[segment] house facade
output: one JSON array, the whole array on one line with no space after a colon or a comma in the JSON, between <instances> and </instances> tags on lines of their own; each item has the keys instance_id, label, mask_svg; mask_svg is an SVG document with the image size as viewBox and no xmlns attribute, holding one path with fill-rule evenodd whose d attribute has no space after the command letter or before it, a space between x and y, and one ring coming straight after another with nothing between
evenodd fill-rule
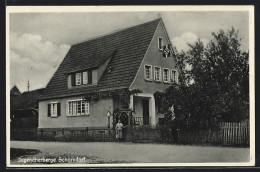
<instances>
[{"instance_id":1,"label":"house facade","mask_svg":"<svg viewBox=\"0 0 260 172\"><path fill-rule=\"evenodd\" d=\"M172 46L162 19L159 19L135 26L107 35L80 43L72 46L47 86L39 100L39 128L64 128L87 127L111 127L116 119L112 117L116 111L131 110L133 117L133 121L135 125L150 125L154 128L164 116L160 112L159 106L155 100L154 95L155 91L163 91L173 83L178 81L178 70L176 64L176 60ZM127 97L128 107L123 106L122 99L113 93L126 90L131 94ZM86 97L95 97L97 94L102 95L100 99L86 99Z\"/></svg>"}]
</instances>

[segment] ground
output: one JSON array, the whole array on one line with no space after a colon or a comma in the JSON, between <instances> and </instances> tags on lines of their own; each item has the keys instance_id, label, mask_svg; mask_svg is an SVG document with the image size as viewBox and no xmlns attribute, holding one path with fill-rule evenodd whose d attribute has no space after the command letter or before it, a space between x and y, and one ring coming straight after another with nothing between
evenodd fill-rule
<instances>
[{"instance_id":1,"label":"ground","mask_svg":"<svg viewBox=\"0 0 260 172\"><path fill-rule=\"evenodd\" d=\"M201 146L180 145L166 144L123 143L103 142L46 142L24 141L11 141L10 145L11 149L11 164L25 164L21 160L24 158L56 158L56 164L60 156L61 162L66 158L76 159L79 158L84 158L84 161L70 161L70 163L83 163L87 164L108 163L191 163L214 162L249 162L249 148L225 147ZM23 150L25 149L31 149L29 150ZM21 152L27 152L25 153L19 153Z\"/></svg>"}]
</instances>

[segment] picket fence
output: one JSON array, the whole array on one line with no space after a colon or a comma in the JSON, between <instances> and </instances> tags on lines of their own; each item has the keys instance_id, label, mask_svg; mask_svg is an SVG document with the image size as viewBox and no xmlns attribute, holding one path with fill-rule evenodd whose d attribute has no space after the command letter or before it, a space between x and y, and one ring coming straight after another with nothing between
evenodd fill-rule
<instances>
[{"instance_id":1,"label":"picket fence","mask_svg":"<svg viewBox=\"0 0 260 172\"><path fill-rule=\"evenodd\" d=\"M220 144L225 145L249 145L249 124L247 123L224 122L221 122L218 129L212 130L180 130L179 135L179 142L182 143L191 143L195 144L206 143Z\"/></svg>"},{"instance_id":2,"label":"picket fence","mask_svg":"<svg viewBox=\"0 0 260 172\"><path fill-rule=\"evenodd\" d=\"M224 122L220 123L220 138L224 143L237 144L249 144L249 123L239 123Z\"/></svg>"}]
</instances>

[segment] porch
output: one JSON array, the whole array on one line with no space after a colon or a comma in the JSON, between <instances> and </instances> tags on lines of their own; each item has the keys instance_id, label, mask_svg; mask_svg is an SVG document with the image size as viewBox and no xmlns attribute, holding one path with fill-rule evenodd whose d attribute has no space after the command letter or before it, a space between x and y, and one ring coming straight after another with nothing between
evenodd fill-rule
<instances>
[{"instance_id":1,"label":"porch","mask_svg":"<svg viewBox=\"0 0 260 172\"><path fill-rule=\"evenodd\" d=\"M130 104L129 106L132 111L133 121L133 125L148 125L155 129L156 125L156 120L157 122L156 115L156 109L155 100L153 94L143 93L136 93L138 94L131 95L130 98Z\"/></svg>"}]
</instances>

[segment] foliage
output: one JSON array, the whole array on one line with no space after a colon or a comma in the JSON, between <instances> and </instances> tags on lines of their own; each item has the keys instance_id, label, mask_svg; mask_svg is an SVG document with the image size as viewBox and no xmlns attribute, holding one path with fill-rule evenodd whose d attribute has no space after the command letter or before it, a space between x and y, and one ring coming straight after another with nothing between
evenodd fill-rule
<instances>
[{"instance_id":1,"label":"foliage","mask_svg":"<svg viewBox=\"0 0 260 172\"><path fill-rule=\"evenodd\" d=\"M179 79L180 85L175 84L170 87L163 93L155 93L155 97L161 101L164 107L164 112L166 113L169 107L174 104L176 116L182 119L186 124L186 126L197 127L202 128L215 127L219 121L232 122L239 122L249 118L249 66L248 62L249 54L248 52L244 52L240 49L240 45L241 40L238 35L238 31L233 28L227 32L220 30L217 34L212 32L212 39L205 47L199 39L195 44L190 45L190 50L186 52L181 52L177 54L177 64L180 71Z\"/></svg>"},{"instance_id":2,"label":"foliage","mask_svg":"<svg viewBox=\"0 0 260 172\"><path fill-rule=\"evenodd\" d=\"M130 99L130 95L132 94L139 93L142 91L135 89L135 90L123 89L117 89L115 90L111 90L99 92L89 93L85 95L84 96L84 100L87 101L97 101L101 99L112 97L112 98L117 99L121 102L123 110L124 109L128 109L129 107Z\"/></svg>"}]
</instances>

